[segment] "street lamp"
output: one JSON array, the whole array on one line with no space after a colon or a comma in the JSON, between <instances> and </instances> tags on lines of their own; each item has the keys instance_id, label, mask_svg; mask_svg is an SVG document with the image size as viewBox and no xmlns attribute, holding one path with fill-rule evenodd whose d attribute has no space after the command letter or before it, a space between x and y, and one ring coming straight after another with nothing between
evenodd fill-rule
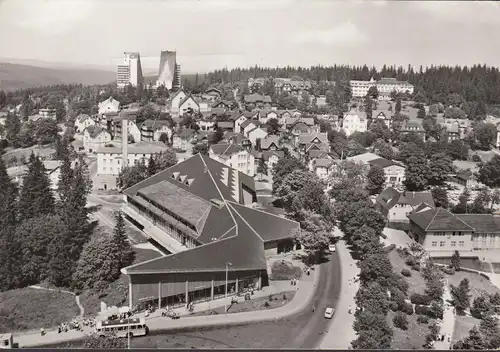
<instances>
[{"instance_id":1,"label":"street lamp","mask_svg":"<svg viewBox=\"0 0 500 352\"><path fill-rule=\"evenodd\" d=\"M227 304L228 286L228 267L233 265L229 262L227 262L226 265L226 275L225 292L225 314L227 314Z\"/></svg>"}]
</instances>

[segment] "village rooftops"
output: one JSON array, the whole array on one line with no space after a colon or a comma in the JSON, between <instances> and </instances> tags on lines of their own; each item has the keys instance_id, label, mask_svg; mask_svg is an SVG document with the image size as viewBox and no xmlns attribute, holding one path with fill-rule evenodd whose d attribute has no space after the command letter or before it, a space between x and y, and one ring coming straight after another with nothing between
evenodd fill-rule
<instances>
[{"instance_id":1,"label":"village rooftops","mask_svg":"<svg viewBox=\"0 0 500 352\"><path fill-rule=\"evenodd\" d=\"M258 102L271 103L271 97L266 95L261 95L257 93L253 93L255 94L245 95L244 97L244 101L247 103L256 103Z\"/></svg>"},{"instance_id":2,"label":"village rooftops","mask_svg":"<svg viewBox=\"0 0 500 352\"><path fill-rule=\"evenodd\" d=\"M240 152L244 150L242 147L234 143L220 143L211 146L211 149L214 154L221 156L227 156L227 157Z\"/></svg>"},{"instance_id":3,"label":"village rooftops","mask_svg":"<svg viewBox=\"0 0 500 352\"><path fill-rule=\"evenodd\" d=\"M398 163L394 162L394 161L378 157L380 158L373 159L367 162L372 166L377 166L381 168L384 168L395 165L404 167Z\"/></svg>"},{"instance_id":4,"label":"village rooftops","mask_svg":"<svg viewBox=\"0 0 500 352\"><path fill-rule=\"evenodd\" d=\"M445 209L438 207L438 208L420 211L409 215L409 219L427 232L429 231L433 232L450 231L475 231L475 229L457 216Z\"/></svg>"},{"instance_id":5,"label":"village rooftops","mask_svg":"<svg viewBox=\"0 0 500 352\"><path fill-rule=\"evenodd\" d=\"M101 133L106 132L106 128L105 130L103 127L96 125L92 126L88 126L85 130L89 133L90 138L95 138Z\"/></svg>"},{"instance_id":6,"label":"village rooftops","mask_svg":"<svg viewBox=\"0 0 500 352\"><path fill-rule=\"evenodd\" d=\"M388 187L379 194L376 199L376 203L380 205L383 209L384 214L387 215L387 212L391 209L397 204L407 204L413 207L417 207L419 205L423 203L434 209L435 205L431 192L400 192L392 187Z\"/></svg>"}]
</instances>

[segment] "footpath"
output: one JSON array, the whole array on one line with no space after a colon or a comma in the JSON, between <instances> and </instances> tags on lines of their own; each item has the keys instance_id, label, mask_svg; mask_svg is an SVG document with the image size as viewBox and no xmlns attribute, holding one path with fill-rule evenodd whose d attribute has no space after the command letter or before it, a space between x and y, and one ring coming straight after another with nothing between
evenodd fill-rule
<instances>
[{"instance_id":1,"label":"footpath","mask_svg":"<svg viewBox=\"0 0 500 352\"><path fill-rule=\"evenodd\" d=\"M355 296L359 288L359 282L354 282L353 279L358 277L359 273L359 269L356 264L356 262L351 256L349 250L346 245L345 241L342 240L337 243L337 250L341 267L341 284L347 288L342 288L340 296L332 322L328 330L328 333L324 335L323 339L319 345L319 349L349 349L351 342L357 337L353 328L355 304ZM349 305L353 311L349 314Z\"/></svg>"},{"instance_id":2,"label":"footpath","mask_svg":"<svg viewBox=\"0 0 500 352\"><path fill-rule=\"evenodd\" d=\"M289 281L278 282L279 286L283 286L282 291L291 290L298 290L292 300L288 303L278 308L248 312L222 314L216 315L190 316L183 307L175 310L180 313L181 319L173 320L166 317L161 317L161 313L164 309L155 312L146 318L146 322L151 332L158 331L172 332L178 330L206 327L237 325L243 325L257 322L279 320L297 314L311 305L316 290L320 272L318 265L315 270L312 270L310 276L303 276L298 282L297 286L291 286ZM92 328L84 328L84 331L70 331L59 334L56 329L47 331L45 335L41 336L39 332L36 333L32 332L24 334L13 334L14 342L19 343L19 347L23 348L40 346L75 341L81 339L92 332ZM228 297L226 302L224 299L219 299L209 302L195 303L195 313L225 306L225 302L229 303L232 298ZM266 287L261 291L256 291L253 298L264 297L278 292L273 292ZM139 314L133 316L144 316Z\"/></svg>"},{"instance_id":3,"label":"footpath","mask_svg":"<svg viewBox=\"0 0 500 352\"><path fill-rule=\"evenodd\" d=\"M444 341L436 341L434 344L434 349L439 350L446 350L450 349L453 334L455 325L455 317L452 306L448 302L452 300L448 282L446 280L445 285L445 289L443 295L443 299L445 306L443 317L442 321L440 325L440 334L443 334L445 337ZM451 338L449 343L448 338Z\"/></svg>"}]
</instances>

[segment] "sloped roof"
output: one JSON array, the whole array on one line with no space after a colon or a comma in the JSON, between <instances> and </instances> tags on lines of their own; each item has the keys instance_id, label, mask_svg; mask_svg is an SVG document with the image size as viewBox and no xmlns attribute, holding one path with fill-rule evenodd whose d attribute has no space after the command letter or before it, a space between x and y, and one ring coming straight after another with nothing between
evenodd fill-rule
<instances>
[{"instance_id":1,"label":"sloped roof","mask_svg":"<svg viewBox=\"0 0 500 352\"><path fill-rule=\"evenodd\" d=\"M141 128L144 127L148 129L149 130L153 130L153 131L161 128L165 126L170 127L171 122L168 120L155 120L149 119L147 120L146 120L142 123Z\"/></svg>"},{"instance_id":2,"label":"sloped roof","mask_svg":"<svg viewBox=\"0 0 500 352\"><path fill-rule=\"evenodd\" d=\"M194 98L191 94L188 94L184 99L183 98L179 104L179 107L183 105L187 100L192 99L195 104L199 107L199 104Z\"/></svg>"},{"instance_id":3,"label":"sloped roof","mask_svg":"<svg viewBox=\"0 0 500 352\"><path fill-rule=\"evenodd\" d=\"M485 233L500 233L500 218L496 217L491 214L456 214L457 217L475 229L476 232Z\"/></svg>"},{"instance_id":4,"label":"sloped roof","mask_svg":"<svg viewBox=\"0 0 500 352\"><path fill-rule=\"evenodd\" d=\"M386 187L376 198L376 203L381 206L385 215L387 215L388 210L392 209L396 204L407 204L416 207L423 203L433 208L435 207L434 199L431 192L400 192L392 187Z\"/></svg>"},{"instance_id":5,"label":"sloped roof","mask_svg":"<svg viewBox=\"0 0 500 352\"><path fill-rule=\"evenodd\" d=\"M230 121L220 121L216 123L219 128L232 128L234 127L234 123Z\"/></svg>"},{"instance_id":6,"label":"sloped roof","mask_svg":"<svg viewBox=\"0 0 500 352\"><path fill-rule=\"evenodd\" d=\"M243 129L244 129L250 124L254 122L255 121L249 120L248 120L244 121L244 122L240 124L240 128Z\"/></svg>"},{"instance_id":7,"label":"sloped roof","mask_svg":"<svg viewBox=\"0 0 500 352\"><path fill-rule=\"evenodd\" d=\"M237 153L241 152L243 149L242 147L234 143L217 143L219 144L212 145L210 148L213 153L219 155L226 156L230 156Z\"/></svg>"},{"instance_id":8,"label":"sloped roof","mask_svg":"<svg viewBox=\"0 0 500 352\"><path fill-rule=\"evenodd\" d=\"M395 165L399 166L403 167L402 166L390 160L384 159L386 158L382 158L378 157L380 158L369 160L368 163L372 166L380 166L378 167L384 168Z\"/></svg>"},{"instance_id":9,"label":"sloped roof","mask_svg":"<svg viewBox=\"0 0 500 352\"><path fill-rule=\"evenodd\" d=\"M95 125L87 127L86 128L85 130L88 131L90 138L96 138L99 134L104 133L102 132L109 133L107 130L102 127L98 125Z\"/></svg>"},{"instance_id":10,"label":"sloped roof","mask_svg":"<svg viewBox=\"0 0 500 352\"><path fill-rule=\"evenodd\" d=\"M330 168L331 166L335 164L334 160L325 158L317 158L313 160L313 167L316 168L321 167L326 168Z\"/></svg>"},{"instance_id":11,"label":"sloped roof","mask_svg":"<svg viewBox=\"0 0 500 352\"><path fill-rule=\"evenodd\" d=\"M321 133L315 132L307 135L299 135L298 140L299 138L299 144L310 144L314 142L316 138L317 139L318 139L320 144L321 143L327 144L328 142L328 138L327 133Z\"/></svg>"},{"instance_id":12,"label":"sloped roof","mask_svg":"<svg viewBox=\"0 0 500 352\"><path fill-rule=\"evenodd\" d=\"M391 111L387 110L373 110L372 113L372 119L377 119L383 118L387 120L389 120L393 118L393 115Z\"/></svg>"},{"instance_id":13,"label":"sloped roof","mask_svg":"<svg viewBox=\"0 0 500 352\"><path fill-rule=\"evenodd\" d=\"M426 210L409 215L409 219L426 231L474 231L474 229L458 217L447 210L442 208L438 208L434 209Z\"/></svg>"},{"instance_id":14,"label":"sloped roof","mask_svg":"<svg viewBox=\"0 0 500 352\"><path fill-rule=\"evenodd\" d=\"M268 161L271 156L276 155L279 159L283 159L285 155L284 152L285 151L275 150L277 151L269 150L264 150L266 151L262 151L262 156L263 160Z\"/></svg>"},{"instance_id":15,"label":"sloped roof","mask_svg":"<svg viewBox=\"0 0 500 352\"><path fill-rule=\"evenodd\" d=\"M244 100L246 103L265 102L271 102L271 97L266 95L263 95L256 93L248 95L246 95L244 96Z\"/></svg>"},{"instance_id":16,"label":"sloped roof","mask_svg":"<svg viewBox=\"0 0 500 352\"><path fill-rule=\"evenodd\" d=\"M275 135L269 135L261 139L260 145L261 149L269 149L269 148L273 143L277 146L275 147L279 147L279 136Z\"/></svg>"},{"instance_id":17,"label":"sloped roof","mask_svg":"<svg viewBox=\"0 0 500 352\"><path fill-rule=\"evenodd\" d=\"M85 114L81 114L77 117L77 121L79 122L83 122L88 119L92 119L91 118L89 115Z\"/></svg>"},{"instance_id":18,"label":"sloped roof","mask_svg":"<svg viewBox=\"0 0 500 352\"><path fill-rule=\"evenodd\" d=\"M226 263L231 262L230 270L266 270L266 261L264 247L265 242L288 238L292 237L292 231L300 229L299 224L268 213L246 207L238 202L233 196L235 191L241 191L239 200L243 200L242 188L255 189L253 178L203 155L198 154L123 191L128 197L135 197L143 189L160 183L164 186L157 186L158 190L163 190L165 183L171 183L161 202L164 207L175 207L169 203L177 201L169 198L170 190L178 195L192 193L184 199L194 199L195 209L192 221L196 221L205 208L205 203L217 198L223 206L219 207L209 204L209 213L198 240L202 245L191 249L130 266L124 269L125 274L146 274L188 272L213 272L226 270ZM178 175L185 175L193 180L190 185L177 181ZM174 187L182 188L184 191L173 191ZM183 207L189 207L188 201L184 200Z\"/></svg>"}]
</instances>

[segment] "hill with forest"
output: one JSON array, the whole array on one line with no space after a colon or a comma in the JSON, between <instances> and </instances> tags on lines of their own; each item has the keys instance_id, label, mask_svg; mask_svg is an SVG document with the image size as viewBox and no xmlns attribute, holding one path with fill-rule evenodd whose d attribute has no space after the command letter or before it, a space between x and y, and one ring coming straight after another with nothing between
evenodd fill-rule
<instances>
[{"instance_id":1,"label":"hill with forest","mask_svg":"<svg viewBox=\"0 0 500 352\"><path fill-rule=\"evenodd\" d=\"M116 72L89 68L64 68L58 69L20 64L6 63L0 63L0 89L6 91L10 91L44 86L48 86L66 84L84 84L82 85L107 84L116 80Z\"/></svg>"}]
</instances>

